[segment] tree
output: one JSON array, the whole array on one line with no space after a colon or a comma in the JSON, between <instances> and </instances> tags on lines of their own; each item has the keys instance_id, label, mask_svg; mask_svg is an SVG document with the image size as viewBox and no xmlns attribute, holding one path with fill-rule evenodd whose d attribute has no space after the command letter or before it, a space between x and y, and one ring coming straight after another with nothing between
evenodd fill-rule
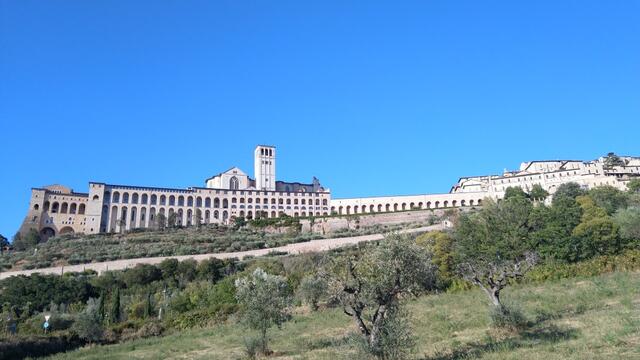
<instances>
[{"instance_id":1,"label":"tree","mask_svg":"<svg viewBox=\"0 0 640 360\"><path fill-rule=\"evenodd\" d=\"M76 333L80 338L91 343L100 341L103 337L103 330L100 319L98 315L97 307L98 305L95 299L90 299L87 303L86 307L78 316L72 327L72 331Z\"/></svg>"},{"instance_id":2,"label":"tree","mask_svg":"<svg viewBox=\"0 0 640 360\"><path fill-rule=\"evenodd\" d=\"M455 276L454 240L449 233L438 231L433 231L422 235L416 239L416 244L423 246L432 253L432 261L438 270L438 288L446 288Z\"/></svg>"},{"instance_id":3,"label":"tree","mask_svg":"<svg viewBox=\"0 0 640 360\"><path fill-rule=\"evenodd\" d=\"M105 293L103 289L100 293L100 298L99 296L96 312L100 322L101 323L104 321L106 313L105 310Z\"/></svg>"},{"instance_id":4,"label":"tree","mask_svg":"<svg viewBox=\"0 0 640 360\"><path fill-rule=\"evenodd\" d=\"M152 293L148 292L145 300L145 304L143 317L146 319L147 318L153 317Z\"/></svg>"},{"instance_id":5,"label":"tree","mask_svg":"<svg viewBox=\"0 0 640 360\"><path fill-rule=\"evenodd\" d=\"M109 315L109 321L111 324L115 324L120 322L121 307L120 306L120 291L119 287L116 287L112 295L112 301L110 310Z\"/></svg>"},{"instance_id":6,"label":"tree","mask_svg":"<svg viewBox=\"0 0 640 360\"><path fill-rule=\"evenodd\" d=\"M166 228L167 224L167 219L165 215L161 213L156 214L155 223L158 230L163 230Z\"/></svg>"},{"instance_id":7,"label":"tree","mask_svg":"<svg viewBox=\"0 0 640 360\"><path fill-rule=\"evenodd\" d=\"M10 244L7 238L0 234L0 254L2 254L4 250L4 248L9 246Z\"/></svg>"},{"instance_id":8,"label":"tree","mask_svg":"<svg viewBox=\"0 0 640 360\"><path fill-rule=\"evenodd\" d=\"M399 309L401 296L432 287L435 282L435 267L432 265L430 255L424 248L417 245L411 239L395 234L386 237L384 241L374 249L366 252L358 258L343 258L333 263L333 266L326 275L329 283L330 293L342 306L345 314L353 319L370 354L379 358L387 358L390 350L383 345L396 335L388 325ZM403 345L407 350L412 345L408 343ZM406 322L397 328L406 328Z\"/></svg>"},{"instance_id":9,"label":"tree","mask_svg":"<svg viewBox=\"0 0 640 360\"><path fill-rule=\"evenodd\" d=\"M618 235L618 228L612 218L607 214L606 210L596 205L594 200L588 195L580 196L575 200L581 205L582 213L581 222L573 229L575 260L582 260L591 258L598 255L610 255L620 252L621 246Z\"/></svg>"},{"instance_id":10,"label":"tree","mask_svg":"<svg viewBox=\"0 0 640 360\"><path fill-rule=\"evenodd\" d=\"M505 191L505 193L503 199L508 199L513 197L517 197L528 198L529 196L528 194L523 191L523 189L519 186L511 187L510 185Z\"/></svg>"},{"instance_id":11,"label":"tree","mask_svg":"<svg viewBox=\"0 0 640 360\"><path fill-rule=\"evenodd\" d=\"M543 202L549 195L548 191L547 191L540 185L535 183L529 193L529 196L533 201L538 202Z\"/></svg>"},{"instance_id":12,"label":"tree","mask_svg":"<svg viewBox=\"0 0 640 360\"><path fill-rule=\"evenodd\" d=\"M618 156L614 153L610 151L604 159L604 167L608 169L612 168L615 166L624 166L626 165L624 161Z\"/></svg>"},{"instance_id":13,"label":"tree","mask_svg":"<svg viewBox=\"0 0 640 360\"><path fill-rule=\"evenodd\" d=\"M234 220L233 225L234 223L233 227L236 231L237 230L245 226L246 224L246 220L244 217L240 216L241 217L234 217L233 220Z\"/></svg>"},{"instance_id":14,"label":"tree","mask_svg":"<svg viewBox=\"0 0 640 360\"><path fill-rule=\"evenodd\" d=\"M572 182L564 183L559 186L553 196L552 204L555 205L558 203L569 200L575 200L576 197L585 194L585 190L582 189L578 183Z\"/></svg>"},{"instance_id":15,"label":"tree","mask_svg":"<svg viewBox=\"0 0 640 360\"><path fill-rule=\"evenodd\" d=\"M202 213L200 209L196 209L194 217L194 221L197 228L200 228L202 224Z\"/></svg>"},{"instance_id":16,"label":"tree","mask_svg":"<svg viewBox=\"0 0 640 360\"><path fill-rule=\"evenodd\" d=\"M173 212L171 213L170 213L167 219L167 226L170 228L175 228L177 225L177 213Z\"/></svg>"},{"instance_id":17,"label":"tree","mask_svg":"<svg viewBox=\"0 0 640 360\"><path fill-rule=\"evenodd\" d=\"M531 230L529 219L533 207L529 200L518 197L514 197L498 203L488 201L484 203L483 209L473 214L466 214L462 216L455 230L456 244L456 254L459 274L468 281L480 287L488 296L495 311L501 314L507 314L508 310L503 304L500 297L502 290L509 285L510 281L521 278L537 261L537 255L531 251L528 237Z\"/></svg>"},{"instance_id":18,"label":"tree","mask_svg":"<svg viewBox=\"0 0 640 360\"><path fill-rule=\"evenodd\" d=\"M301 280L300 284L297 289L299 297L306 303L310 306L313 311L317 311L320 298L326 294L327 288L327 284L324 278L313 275L308 275Z\"/></svg>"},{"instance_id":19,"label":"tree","mask_svg":"<svg viewBox=\"0 0 640 360\"><path fill-rule=\"evenodd\" d=\"M237 279L235 283L236 289L236 297L241 307L241 317L244 324L250 328L259 331L260 350L262 354L268 354L268 340L267 333L268 329L275 325L279 327L283 323L289 318L288 309L291 300L289 287L286 281L282 276L270 275L259 268L256 268L251 275L243 278Z\"/></svg>"},{"instance_id":20,"label":"tree","mask_svg":"<svg viewBox=\"0 0 640 360\"><path fill-rule=\"evenodd\" d=\"M627 208L629 194L625 193L610 185L594 187L593 189L589 190L588 194L593 200L596 206L604 209L608 215L612 215L617 209Z\"/></svg>"},{"instance_id":21,"label":"tree","mask_svg":"<svg viewBox=\"0 0 640 360\"><path fill-rule=\"evenodd\" d=\"M627 188L629 192L634 193L640 193L640 179L632 179L634 180L630 180L627 184Z\"/></svg>"},{"instance_id":22,"label":"tree","mask_svg":"<svg viewBox=\"0 0 640 360\"><path fill-rule=\"evenodd\" d=\"M633 242L640 243L640 208L636 207L632 207L620 210L613 216L614 220L619 227L619 232L621 237L628 243Z\"/></svg>"}]
</instances>

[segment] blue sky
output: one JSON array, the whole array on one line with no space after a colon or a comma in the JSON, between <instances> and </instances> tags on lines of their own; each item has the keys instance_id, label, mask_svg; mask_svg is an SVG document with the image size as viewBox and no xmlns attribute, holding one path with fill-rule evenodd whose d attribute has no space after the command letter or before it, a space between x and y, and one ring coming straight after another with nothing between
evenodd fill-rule
<instances>
[{"instance_id":1,"label":"blue sky","mask_svg":"<svg viewBox=\"0 0 640 360\"><path fill-rule=\"evenodd\" d=\"M640 156L640 1L314 1L60 1L0 0L0 132L1 138L0 233L12 237L26 213L31 188L59 182L85 192L89 181L170 187L202 186L205 178L235 165L252 174L252 149L258 143L277 145L279 180L308 181L315 175L339 197L446 192L459 176L501 172L505 168L516 168L521 161L551 158L592 159L609 151Z\"/></svg>"}]
</instances>

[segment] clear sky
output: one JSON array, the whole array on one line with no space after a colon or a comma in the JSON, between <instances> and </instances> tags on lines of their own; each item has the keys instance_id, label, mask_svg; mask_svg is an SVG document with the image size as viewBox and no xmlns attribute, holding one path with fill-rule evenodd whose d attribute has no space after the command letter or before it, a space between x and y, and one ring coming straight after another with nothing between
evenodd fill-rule
<instances>
[{"instance_id":1,"label":"clear sky","mask_svg":"<svg viewBox=\"0 0 640 360\"><path fill-rule=\"evenodd\" d=\"M257 143L278 146L277 178L288 181L310 181L314 175L338 197L447 192L460 176L493 173L518 167L521 161L552 158L593 159L609 151L640 156L640 1L426 1L170 1L62 1L0 0L0 173L0 233L10 238L17 230L27 210L31 188L59 182L85 193L89 181L164 187L202 186L205 178L236 165L253 175L252 150Z\"/></svg>"}]
</instances>

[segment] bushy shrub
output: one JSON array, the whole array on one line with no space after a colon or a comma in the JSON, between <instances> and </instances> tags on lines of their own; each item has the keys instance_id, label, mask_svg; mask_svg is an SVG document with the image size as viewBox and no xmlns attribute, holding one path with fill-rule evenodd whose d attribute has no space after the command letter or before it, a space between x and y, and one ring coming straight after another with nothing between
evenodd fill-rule
<instances>
[{"instance_id":1,"label":"bushy shrub","mask_svg":"<svg viewBox=\"0 0 640 360\"><path fill-rule=\"evenodd\" d=\"M490 311L490 319L493 327L514 331L519 331L524 329L528 326L528 322L522 311L519 308L512 304L503 305L503 310L501 310L493 306Z\"/></svg>"}]
</instances>

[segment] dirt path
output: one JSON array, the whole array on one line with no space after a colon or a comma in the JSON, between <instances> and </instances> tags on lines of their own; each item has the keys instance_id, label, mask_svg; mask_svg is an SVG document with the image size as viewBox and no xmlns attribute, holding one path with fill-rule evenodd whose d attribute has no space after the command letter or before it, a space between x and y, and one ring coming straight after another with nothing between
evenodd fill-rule
<instances>
[{"instance_id":1,"label":"dirt path","mask_svg":"<svg viewBox=\"0 0 640 360\"><path fill-rule=\"evenodd\" d=\"M310 252L324 251L361 242L373 241L382 239L384 234L373 234L371 235L313 240L312 241L290 244L278 247L252 250L237 252L216 253L192 255L140 258L117 260L112 261L55 267L27 270L0 272L0 280L8 277L20 275L30 275L34 273L49 274L62 274L68 272L81 272L85 270L93 270L99 273L109 270L120 270L132 267L138 264L157 264L166 259L173 258L180 260L193 259L199 261L210 258L217 258L221 259L232 258L236 258L241 259L246 256L263 256L275 251L296 254ZM404 230L399 233L416 233L442 229L442 225L437 225Z\"/></svg>"}]
</instances>

